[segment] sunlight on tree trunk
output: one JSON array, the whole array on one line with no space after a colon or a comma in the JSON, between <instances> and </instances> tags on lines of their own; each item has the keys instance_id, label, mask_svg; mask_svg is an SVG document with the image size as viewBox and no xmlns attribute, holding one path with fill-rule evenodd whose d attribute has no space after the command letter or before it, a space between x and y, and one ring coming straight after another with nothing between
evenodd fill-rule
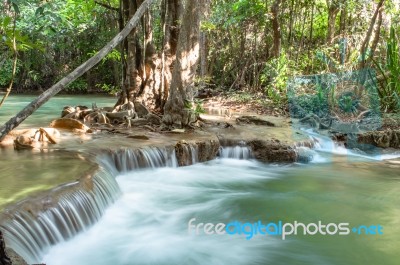
<instances>
[{"instance_id":1,"label":"sunlight on tree trunk","mask_svg":"<svg viewBox=\"0 0 400 265\"><path fill-rule=\"evenodd\" d=\"M168 101L165 105L163 121L167 126L175 126L180 128L188 125L193 119L193 113L188 107L193 100L194 84L194 77L196 72L196 68L199 60L200 17L201 15L201 9L204 5L204 1L189 0L186 6L183 20L183 24L180 30L179 39L177 49L176 58L174 66Z\"/></svg>"}]
</instances>

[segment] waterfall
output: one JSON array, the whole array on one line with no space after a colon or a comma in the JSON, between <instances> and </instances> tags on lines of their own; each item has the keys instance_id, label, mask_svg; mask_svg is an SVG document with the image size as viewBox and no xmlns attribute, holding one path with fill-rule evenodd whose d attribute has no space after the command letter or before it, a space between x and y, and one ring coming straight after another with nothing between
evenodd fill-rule
<instances>
[{"instance_id":1,"label":"waterfall","mask_svg":"<svg viewBox=\"0 0 400 265\"><path fill-rule=\"evenodd\" d=\"M173 148L165 148L152 147L148 148L145 148L133 150L129 149L122 149L100 156L99 160L100 164L101 164L116 175L121 172L127 172L135 169L144 168L172 167L177 167L178 165L177 159Z\"/></svg>"},{"instance_id":2,"label":"waterfall","mask_svg":"<svg viewBox=\"0 0 400 265\"><path fill-rule=\"evenodd\" d=\"M367 152L357 149L350 149L345 147L344 143L340 143L333 141L330 137L321 135L315 132L311 129L306 129L308 130L304 130L314 142L314 150L319 152L320 153L324 153L330 155L334 154L344 156L358 160L363 159L379 161L387 159L392 159L400 157L400 152L390 153L386 153L383 149L376 147L370 147L371 151ZM311 162L326 162L327 158L323 158L315 151L315 155Z\"/></svg>"},{"instance_id":3,"label":"waterfall","mask_svg":"<svg viewBox=\"0 0 400 265\"><path fill-rule=\"evenodd\" d=\"M134 150L124 149L111 152L98 156L97 161L101 166L94 176L88 179L84 177L83 180L63 185L52 190L46 195L37 199L24 201L16 205L11 209L5 210L1 217L2 221L0 228L3 232L7 246L12 248L29 263L40 263L43 255L51 246L69 239L93 225L101 218L108 206L115 202L119 197L121 192L115 178L120 172L126 172L137 168L174 167L178 165L177 159L174 148L158 148L154 147ZM192 158L192 163L195 159L196 147L190 147L185 153Z\"/></svg>"},{"instance_id":4,"label":"waterfall","mask_svg":"<svg viewBox=\"0 0 400 265\"><path fill-rule=\"evenodd\" d=\"M5 240L8 246L12 248L29 263L39 263L42 256L52 245L67 240L97 222L103 214L106 208L116 200L120 194L120 189L113 176L102 168L90 179L90 184L77 182L67 184L52 190L48 195L41 198L37 201L23 201L10 210L6 210L4 214L5 221L0 226L4 234Z\"/></svg>"},{"instance_id":5,"label":"waterfall","mask_svg":"<svg viewBox=\"0 0 400 265\"><path fill-rule=\"evenodd\" d=\"M247 146L229 146L227 147L220 147L219 152L219 157L224 158L243 159L250 159L253 157L252 154L251 148Z\"/></svg>"}]
</instances>

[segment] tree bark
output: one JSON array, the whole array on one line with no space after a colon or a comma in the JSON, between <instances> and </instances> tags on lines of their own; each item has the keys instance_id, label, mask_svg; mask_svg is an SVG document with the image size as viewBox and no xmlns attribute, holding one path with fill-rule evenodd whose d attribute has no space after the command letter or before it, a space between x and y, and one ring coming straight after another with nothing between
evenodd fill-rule
<instances>
[{"instance_id":1,"label":"tree bark","mask_svg":"<svg viewBox=\"0 0 400 265\"><path fill-rule=\"evenodd\" d=\"M165 26L166 28L163 45L163 54L164 54L162 70L162 78L163 86L161 92L160 104L160 108L163 109L168 99L170 91L170 87L172 79L172 70L175 62L176 54L177 49L180 30L179 22L182 15L183 8L180 0L166 0L166 19Z\"/></svg>"},{"instance_id":2,"label":"tree bark","mask_svg":"<svg viewBox=\"0 0 400 265\"><path fill-rule=\"evenodd\" d=\"M200 82L201 87L205 87L205 79L207 75L207 59L208 55L207 42L207 34L204 30L200 32L200 72L201 84ZM211 2L209 0L205 0L204 3L207 6L203 9L208 10L208 6ZM208 18L208 12L204 12L202 18L200 19L205 20Z\"/></svg>"},{"instance_id":3,"label":"tree bark","mask_svg":"<svg viewBox=\"0 0 400 265\"><path fill-rule=\"evenodd\" d=\"M369 28L367 32L364 40L362 44L360 52L362 61L361 62L360 67L361 65L361 68L365 67L366 61L366 54L369 44L373 29L376 22L376 20L381 9L385 0L380 0L377 6L371 21Z\"/></svg>"},{"instance_id":4,"label":"tree bark","mask_svg":"<svg viewBox=\"0 0 400 265\"><path fill-rule=\"evenodd\" d=\"M346 24L347 10L347 3L345 0L341 9L340 16L340 21L339 34L343 36L341 37L344 37L346 28Z\"/></svg>"},{"instance_id":5,"label":"tree bark","mask_svg":"<svg viewBox=\"0 0 400 265\"><path fill-rule=\"evenodd\" d=\"M185 14L183 20L183 24L180 31L175 62L173 72L169 96L164 108L163 122L168 126L176 126L180 128L188 125L192 120L193 116L191 111L188 106L193 101L194 77L196 72L196 68L199 60L199 48L201 7L204 7L204 0L199 1L193 0L188 0L185 10Z\"/></svg>"},{"instance_id":6,"label":"tree bark","mask_svg":"<svg viewBox=\"0 0 400 265\"><path fill-rule=\"evenodd\" d=\"M368 60L372 60L375 52L378 45L378 44L380 37L381 30L383 17L383 9L380 9L379 12L378 16L378 20L375 32L374 38L372 42L371 48L371 52L369 57Z\"/></svg>"},{"instance_id":7,"label":"tree bark","mask_svg":"<svg viewBox=\"0 0 400 265\"><path fill-rule=\"evenodd\" d=\"M96 54L84 63L79 66L73 71L39 96L16 115L3 125L0 129L0 141L13 129L16 127L53 96L59 92L72 82L89 70L98 63L111 51L120 43L125 39L132 29L136 27L141 18L147 9L152 3L155 0L145 0L143 3L121 32L119 33Z\"/></svg>"},{"instance_id":8,"label":"tree bark","mask_svg":"<svg viewBox=\"0 0 400 265\"><path fill-rule=\"evenodd\" d=\"M293 27L294 19L294 0L291 0L289 15L289 20L288 37L288 45L291 46L292 42ZM268 5L268 2L267 3Z\"/></svg>"},{"instance_id":9,"label":"tree bark","mask_svg":"<svg viewBox=\"0 0 400 265\"><path fill-rule=\"evenodd\" d=\"M332 43L335 33L335 24L337 15L339 11L339 3L334 0L331 1L327 0L328 12L328 20L327 39L327 43L330 44Z\"/></svg>"},{"instance_id":10,"label":"tree bark","mask_svg":"<svg viewBox=\"0 0 400 265\"><path fill-rule=\"evenodd\" d=\"M273 41L272 56L276 58L280 56L281 46L281 30L279 21L280 5L282 1L283 0L275 0L275 1L271 8L272 18L271 18L273 33Z\"/></svg>"}]
</instances>

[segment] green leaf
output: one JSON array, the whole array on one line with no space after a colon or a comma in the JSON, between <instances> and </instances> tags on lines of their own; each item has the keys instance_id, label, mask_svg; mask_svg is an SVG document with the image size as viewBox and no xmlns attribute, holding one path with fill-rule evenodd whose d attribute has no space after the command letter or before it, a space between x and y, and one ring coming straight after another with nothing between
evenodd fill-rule
<instances>
[{"instance_id":1,"label":"green leaf","mask_svg":"<svg viewBox=\"0 0 400 265\"><path fill-rule=\"evenodd\" d=\"M35 16L38 16L43 15L44 8L45 7L41 6L36 9Z\"/></svg>"},{"instance_id":2,"label":"green leaf","mask_svg":"<svg viewBox=\"0 0 400 265\"><path fill-rule=\"evenodd\" d=\"M11 17L8 17L8 16L4 18L3 23L3 28L8 28L6 27L10 24L11 20Z\"/></svg>"},{"instance_id":3,"label":"green leaf","mask_svg":"<svg viewBox=\"0 0 400 265\"><path fill-rule=\"evenodd\" d=\"M19 8L17 3L13 2L12 1L12 5L14 10L16 14L19 14L20 12Z\"/></svg>"}]
</instances>

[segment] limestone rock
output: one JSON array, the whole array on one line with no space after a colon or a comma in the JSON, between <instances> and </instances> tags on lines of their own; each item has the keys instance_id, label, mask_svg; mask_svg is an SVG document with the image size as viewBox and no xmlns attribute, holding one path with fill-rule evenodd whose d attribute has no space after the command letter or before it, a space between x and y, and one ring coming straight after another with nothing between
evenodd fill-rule
<instances>
[{"instance_id":1,"label":"limestone rock","mask_svg":"<svg viewBox=\"0 0 400 265\"><path fill-rule=\"evenodd\" d=\"M149 140L150 138L148 136L144 135L130 135L126 137L129 138L134 139L145 140Z\"/></svg>"},{"instance_id":2,"label":"limestone rock","mask_svg":"<svg viewBox=\"0 0 400 265\"><path fill-rule=\"evenodd\" d=\"M194 164L192 163L203 162L208 161L213 159L217 156L220 145L218 140L213 139L211 140L206 140L193 142L179 141L175 146L175 152L178 162L178 166L186 166Z\"/></svg>"},{"instance_id":3,"label":"limestone rock","mask_svg":"<svg viewBox=\"0 0 400 265\"><path fill-rule=\"evenodd\" d=\"M236 119L236 122L240 124L241 123L252 124L266 126L275 127L275 124L269 121L259 118L255 116L241 116Z\"/></svg>"},{"instance_id":4,"label":"limestone rock","mask_svg":"<svg viewBox=\"0 0 400 265\"><path fill-rule=\"evenodd\" d=\"M261 140L253 140L248 142L248 144L252 149L254 157L258 160L265 162L297 162L297 155L295 150L290 146L280 142L275 141Z\"/></svg>"},{"instance_id":5,"label":"limestone rock","mask_svg":"<svg viewBox=\"0 0 400 265\"><path fill-rule=\"evenodd\" d=\"M85 132L89 130L90 128L81 122L77 120L68 118L60 118L62 119L57 119L51 122L50 125L51 127L59 129L63 129L72 130L76 129L81 130Z\"/></svg>"},{"instance_id":6,"label":"limestone rock","mask_svg":"<svg viewBox=\"0 0 400 265\"><path fill-rule=\"evenodd\" d=\"M358 135L358 143L363 144L367 144L372 145L383 148L400 148L400 130L392 130L388 129L390 130L380 131L374 131L368 132L361 134Z\"/></svg>"}]
</instances>

